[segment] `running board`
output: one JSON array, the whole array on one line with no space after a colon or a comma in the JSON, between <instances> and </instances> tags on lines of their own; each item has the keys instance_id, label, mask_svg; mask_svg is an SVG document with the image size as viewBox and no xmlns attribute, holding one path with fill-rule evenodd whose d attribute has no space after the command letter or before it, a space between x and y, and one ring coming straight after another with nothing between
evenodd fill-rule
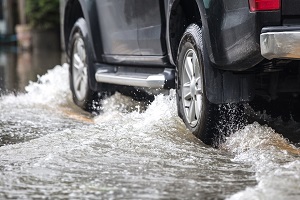
<instances>
[{"instance_id":1,"label":"running board","mask_svg":"<svg viewBox=\"0 0 300 200\"><path fill-rule=\"evenodd\" d=\"M172 83L174 83L175 75L175 70L173 69L165 69L164 72L157 74L140 73L136 73L116 72L117 73L108 72L108 70L101 70L101 69L96 72L95 77L97 82L113 84L120 85L132 86L141 87L145 87L155 89L162 89L162 88L166 89L173 88Z\"/></svg>"}]
</instances>

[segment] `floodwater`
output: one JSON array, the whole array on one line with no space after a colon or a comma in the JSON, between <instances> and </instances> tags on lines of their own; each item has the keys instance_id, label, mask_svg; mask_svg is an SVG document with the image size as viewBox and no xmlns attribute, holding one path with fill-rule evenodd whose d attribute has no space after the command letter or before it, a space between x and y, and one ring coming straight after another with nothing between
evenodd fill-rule
<instances>
[{"instance_id":1,"label":"floodwater","mask_svg":"<svg viewBox=\"0 0 300 200\"><path fill-rule=\"evenodd\" d=\"M235 132L217 149L206 146L189 132L177 115L175 95L173 90L169 95L158 95L149 107L117 93L102 102L102 114L95 116L81 111L72 103L68 80L68 65L62 64L42 73L38 80L28 83L28 74L24 75L16 70L2 77L3 90L0 99L0 199L300 199L300 151L269 127L254 122ZM13 93L9 87L16 88ZM27 86L22 90L22 84ZM11 86L16 82L18 85Z\"/></svg>"}]
</instances>

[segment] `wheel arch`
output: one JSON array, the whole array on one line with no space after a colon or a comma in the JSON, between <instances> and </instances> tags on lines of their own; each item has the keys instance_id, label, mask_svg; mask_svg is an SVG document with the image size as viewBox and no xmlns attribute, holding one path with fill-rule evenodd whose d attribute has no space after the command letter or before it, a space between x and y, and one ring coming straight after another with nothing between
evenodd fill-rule
<instances>
[{"instance_id":1,"label":"wheel arch","mask_svg":"<svg viewBox=\"0 0 300 200\"><path fill-rule=\"evenodd\" d=\"M206 8L209 5L210 1L200 0L191 0L187 1L183 0L170 0L168 10L167 36L168 40L169 58L171 63L176 66L178 49L181 38L185 30L190 24L194 23L202 27L202 36L205 42L203 45L204 49L204 72L205 76L204 79L206 87L206 95L209 101L216 104L225 103L234 103L248 101L253 98L253 76L250 74L240 74L229 71L221 70L217 69L213 63L212 50L209 27L207 19L209 17Z\"/></svg>"},{"instance_id":2,"label":"wheel arch","mask_svg":"<svg viewBox=\"0 0 300 200\"><path fill-rule=\"evenodd\" d=\"M203 22L201 14L201 1L195 0L191 0L187 1L183 0L174 0L170 2L168 14L168 22L167 33L169 52L169 57L172 64L176 65L178 47L179 47L180 40L185 30L190 24L194 23L200 25L201 27L204 22ZM192 9L194 10L189 10Z\"/></svg>"},{"instance_id":3,"label":"wheel arch","mask_svg":"<svg viewBox=\"0 0 300 200\"><path fill-rule=\"evenodd\" d=\"M72 29L74 25L79 18L84 18L87 24L87 29L88 35L90 39L88 44L90 49L92 53L93 61L97 60L97 56L96 52L102 52L99 50L94 48L99 48L99 45L97 46L93 43L100 44L100 40L100 29L98 21L97 9L96 2L95 0L83 1L85 0L69 0L66 5L65 7L64 22L64 38L66 50L67 54L69 51L69 41ZM93 31L92 29L91 27L93 27Z\"/></svg>"},{"instance_id":4,"label":"wheel arch","mask_svg":"<svg viewBox=\"0 0 300 200\"><path fill-rule=\"evenodd\" d=\"M66 51L68 54L69 50L69 42L71 32L74 25L77 20L82 17L83 18L84 18L82 9L80 4L78 0L69 0L66 5L65 7L64 18L64 39Z\"/></svg>"}]
</instances>

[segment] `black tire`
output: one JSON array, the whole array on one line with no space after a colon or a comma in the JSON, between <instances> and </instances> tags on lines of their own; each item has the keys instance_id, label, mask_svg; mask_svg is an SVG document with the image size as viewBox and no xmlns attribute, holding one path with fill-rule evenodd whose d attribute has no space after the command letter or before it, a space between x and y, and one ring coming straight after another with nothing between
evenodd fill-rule
<instances>
[{"instance_id":1,"label":"black tire","mask_svg":"<svg viewBox=\"0 0 300 200\"><path fill-rule=\"evenodd\" d=\"M218 115L218 106L209 102L206 96L205 89L204 73L203 50L202 32L200 27L195 24L191 24L186 30L183 35L179 45L177 57L177 74L176 79L177 101L178 113L184 122L188 129L190 129L192 133L206 144L211 145L217 145L218 141L216 141L218 134L217 125Z\"/></svg>"},{"instance_id":2,"label":"black tire","mask_svg":"<svg viewBox=\"0 0 300 200\"><path fill-rule=\"evenodd\" d=\"M90 89L90 68L92 64L91 53L89 51L88 44L89 38L87 32L87 26L86 22L83 18L79 18L75 24L71 32L69 46L69 50L70 68L70 88L72 92L73 98L74 103L78 106L87 111L97 111L100 97L99 93Z\"/></svg>"}]
</instances>

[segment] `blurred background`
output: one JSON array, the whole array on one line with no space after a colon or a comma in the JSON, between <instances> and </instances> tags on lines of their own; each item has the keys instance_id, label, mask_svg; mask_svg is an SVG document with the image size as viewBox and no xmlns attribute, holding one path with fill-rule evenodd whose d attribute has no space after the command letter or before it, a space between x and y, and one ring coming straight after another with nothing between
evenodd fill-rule
<instances>
[{"instance_id":1,"label":"blurred background","mask_svg":"<svg viewBox=\"0 0 300 200\"><path fill-rule=\"evenodd\" d=\"M64 47L61 41L62 31L61 27L63 22L63 12L62 8L67 0L0 0L0 94L11 92L20 92L24 91L24 87L31 81L36 81L38 74L42 75L49 69L61 64L65 62L65 57L63 53Z\"/></svg>"}]
</instances>

